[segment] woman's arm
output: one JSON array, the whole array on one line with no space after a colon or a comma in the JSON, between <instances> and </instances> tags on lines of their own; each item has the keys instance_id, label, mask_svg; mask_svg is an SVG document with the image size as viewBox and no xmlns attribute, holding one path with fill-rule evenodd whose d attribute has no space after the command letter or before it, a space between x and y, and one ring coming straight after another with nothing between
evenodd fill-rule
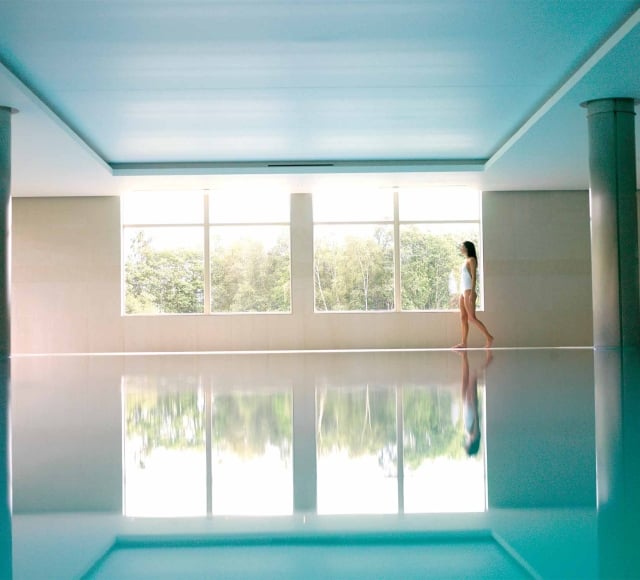
<instances>
[{"instance_id":1,"label":"woman's arm","mask_svg":"<svg viewBox=\"0 0 640 580\"><path fill-rule=\"evenodd\" d=\"M472 289L475 293L476 287L476 278L477 260L474 258L469 258L468 262L468 266L470 271L472 282Z\"/></svg>"}]
</instances>

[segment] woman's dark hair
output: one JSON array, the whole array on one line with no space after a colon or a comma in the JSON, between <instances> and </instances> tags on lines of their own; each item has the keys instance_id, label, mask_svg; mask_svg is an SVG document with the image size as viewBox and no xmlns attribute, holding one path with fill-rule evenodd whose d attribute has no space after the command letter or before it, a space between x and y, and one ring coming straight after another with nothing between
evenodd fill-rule
<instances>
[{"instance_id":1,"label":"woman's dark hair","mask_svg":"<svg viewBox=\"0 0 640 580\"><path fill-rule=\"evenodd\" d=\"M473 439L464 445L466 451L468 456L471 457L477 455L479 451L480 445L481 435L478 430L477 436Z\"/></svg>"},{"instance_id":2,"label":"woman's dark hair","mask_svg":"<svg viewBox=\"0 0 640 580\"><path fill-rule=\"evenodd\" d=\"M472 258L476 258L477 260L477 255L475 246L473 242L469 241L464 241L463 244L465 247L467 251L467 257Z\"/></svg>"}]
</instances>

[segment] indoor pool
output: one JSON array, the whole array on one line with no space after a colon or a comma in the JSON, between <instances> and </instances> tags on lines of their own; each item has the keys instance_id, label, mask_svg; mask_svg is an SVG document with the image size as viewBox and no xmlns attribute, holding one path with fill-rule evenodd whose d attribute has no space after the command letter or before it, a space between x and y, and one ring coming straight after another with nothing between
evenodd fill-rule
<instances>
[{"instance_id":1,"label":"indoor pool","mask_svg":"<svg viewBox=\"0 0 640 580\"><path fill-rule=\"evenodd\" d=\"M11 358L11 387L3 389L2 439L3 465L2 492L13 509L2 511L0 574L17 579L64 578L598 578L640 577L638 561L640 500L640 365L637 351L577 349L498 349L459 351L446 350L27 356Z\"/></svg>"}]
</instances>

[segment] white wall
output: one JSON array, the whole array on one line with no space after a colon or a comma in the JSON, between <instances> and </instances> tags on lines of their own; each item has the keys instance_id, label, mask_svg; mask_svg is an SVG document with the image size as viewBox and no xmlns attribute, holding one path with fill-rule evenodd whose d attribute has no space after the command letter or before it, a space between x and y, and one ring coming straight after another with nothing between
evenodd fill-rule
<instances>
[{"instance_id":1,"label":"white wall","mask_svg":"<svg viewBox=\"0 0 640 580\"><path fill-rule=\"evenodd\" d=\"M313 313L312 232L309 194L292 195L292 314L120 316L121 291L119 198L115 197L21 198L13 199L12 346L13 353L183 351L283 349L386 348L447 347L459 341L458 313L452 312L416 313ZM483 194L483 229L485 312L479 314L496 336L496 346L583 346L592 344L588 192L492 192ZM482 335L471 329L470 346L481 346Z\"/></svg>"}]
</instances>

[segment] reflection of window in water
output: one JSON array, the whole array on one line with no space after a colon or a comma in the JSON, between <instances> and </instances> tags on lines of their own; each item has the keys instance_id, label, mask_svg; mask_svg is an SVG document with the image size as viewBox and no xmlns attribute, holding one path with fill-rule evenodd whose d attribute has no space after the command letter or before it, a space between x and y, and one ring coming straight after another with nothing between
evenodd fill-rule
<instances>
[{"instance_id":1,"label":"reflection of window in water","mask_svg":"<svg viewBox=\"0 0 640 580\"><path fill-rule=\"evenodd\" d=\"M464 430L460 384L456 383L446 387L393 387L321 388L317 391L318 513L392 513L403 511L411 513L484 511L486 507L484 445L483 438L477 455L469 458L464 446ZM484 414L484 389L482 385L478 390L479 421L482 426ZM398 446L397 437L399 427L402 431L402 439ZM399 410L403 414L400 428L397 419Z\"/></svg>"},{"instance_id":2,"label":"reflection of window in water","mask_svg":"<svg viewBox=\"0 0 640 580\"><path fill-rule=\"evenodd\" d=\"M290 392L216 394L188 382L180 390L162 385L162 381L127 377L124 382L124 462L125 514L132 516L190 516L210 513L229 514L276 514L292 512L292 397ZM208 447L212 452L208 462L207 451Z\"/></svg>"},{"instance_id":3,"label":"reflection of window in water","mask_svg":"<svg viewBox=\"0 0 640 580\"><path fill-rule=\"evenodd\" d=\"M214 514L290 514L293 510L292 421L292 395L288 393L248 393L214 394L212 406L212 453L213 495L212 510Z\"/></svg>"},{"instance_id":4,"label":"reflection of window in water","mask_svg":"<svg viewBox=\"0 0 640 580\"><path fill-rule=\"evenodd\" d=\"M396 405L396 393L394 388L381 388L365 386L356 388L320 388L317 393L317 441L318 513L396 513L398 508L397 482Z\"/></svg>"},{"instance_id":5,"label":"reflection of window in water","mask_svg":"<svg viewBox=\"0 0 640 580\"><path fill-rule=\"evenodd\" d=\"M414 513L437 512L469 512L486 510L485 446L484 420L485 410L484 386L478 384L478 412L481 435L479 451L476 455L469 457L464 447L465 435L462 398L459 384L448 387L407 387L403 389L403 410L404 506L406 512Z\"/></svg>"},{"instance_id":6,"label":"reflection of window in water","mask_svg":"<svg viewBox=\"0 0 640 580\"><path fill-rule=\"evenodd\" d=\"M140 389L136 387L124 390L124 514L131 516L184 516L205 515L207 511L204 392L200 390L186 390L178 392L167 392L162 389Z\"/></svg>"}]
</instances>

